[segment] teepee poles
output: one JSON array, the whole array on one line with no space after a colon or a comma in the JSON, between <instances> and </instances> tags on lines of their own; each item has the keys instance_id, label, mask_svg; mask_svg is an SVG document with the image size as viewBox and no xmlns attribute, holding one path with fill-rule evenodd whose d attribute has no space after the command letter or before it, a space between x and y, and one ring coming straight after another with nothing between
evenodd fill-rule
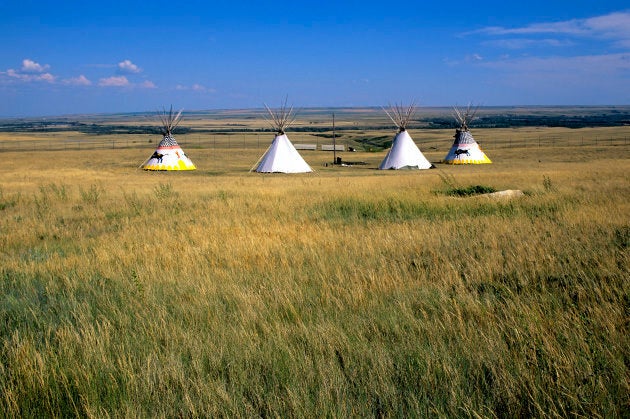
<instances>
[{"instance_id":1,"label":"teepee poles","mask_svg":"<svg viewBox=\"0 0 630 419\"><path fill-rule=\"evenodd\" d=\"M295 113L293 112L293 108L292 104L288 109L287 104L288 97L285 97L284 103L274 112L265 103L264 105L270 116L264 116L267 121L276 132L281 135L286 133L284 130L294 122L296 117Z\"/></svg>"},{"instance_id":2,"label":"teepee poles","mask_svg":"<svg viewBox=\"0 0 630 419\"><path fill-rule=\"evenodd\" d=\"M183 109L179 111L175 114L173 110L173 106L171 105L168 114L164 107L162 111L158 111L158 117L161 121L162 125L161 133L165 136L171 136L173 130L178 126L181 121L181 117Z\"/></svg>"},{"instance_id":3,"label":"teepee poles","mask_svg":"<svg viewBox=\"0 0 630 419\"><path fill-rule=\"evenodd\" d=\"M464 111L463 111L456 106L453 107L454 112L453 115L456 120L460 125L460 130L465 131L469 131L468 125L474 118L478 110L479 104L473 108L470 102Z\"/></svg>"},{"instance_id":4,"label":"teepee poles","mask_svg":"<svg viewBox=\"0 0 630 419\"><path fill-rule=\"evenodd\" d=\"M392 121L396 125L400 132L405 131L411 119L414 115L416 111L416 105L415 101L412 101L409 106L405 107L401 104L389 105L389 112L386 108L382 107L383 110Z\"/></svg>"}]
</instances>

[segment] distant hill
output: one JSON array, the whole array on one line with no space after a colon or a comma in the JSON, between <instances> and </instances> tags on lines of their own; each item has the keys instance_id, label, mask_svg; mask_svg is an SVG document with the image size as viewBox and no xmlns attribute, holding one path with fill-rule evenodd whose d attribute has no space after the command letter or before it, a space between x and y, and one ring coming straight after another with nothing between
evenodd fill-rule
<instances>
[{"instance_id":1,"label":"distant hill","mask_svg":"<svg viewBox=\"0 0 630 419\"><path fill-rule=\"evenodd\" d=\"M563 127L574 128L619 126L630 125L630 106L514 106L512 107L480 107L475 118L469 126L476 128L547 127ZM131 114L89 115L75 115L41 118L28 118L0 119L0 132L56 132L71 131L94 135L158 133L159 129L153 113L129 113ZM380 107L363 107L361 108L306 108L298 110L296 123L291 127L291 131L301 132L322 132L331 130L333 112L335 115L337 131L379 129L390 127L391 123ZM176 130L180 133L197 132L219 133L272 131L265 122L263 109L232 110L204 110L184 112L184 123ZM447 107L420 107L410 124L410 128L437 129L454 128L458 125L452 115L452 109Z\"/></svg>"}]
</instances>

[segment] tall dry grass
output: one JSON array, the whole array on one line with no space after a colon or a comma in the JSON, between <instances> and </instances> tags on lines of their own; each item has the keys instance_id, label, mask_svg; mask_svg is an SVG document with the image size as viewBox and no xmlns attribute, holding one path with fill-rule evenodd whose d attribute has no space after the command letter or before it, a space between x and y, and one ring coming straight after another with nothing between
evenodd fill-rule
<instances>
[{"instance_id":1,"label":"tall dry grass","mask_svg":"<svg viewBox=\"0 0 630 419\"><path fill-rule=\"evenodd\" d=\"M246 174L258 153L251 150L214 156L201 150L193 158L200 170L188 173L146 173L134 169L148 154L128 149L117 153L5 153L0 192L0 281L1 333L0 408L8 417L75 416L480 416L484 417L553 416L623 417L628 415L629 316L628 245L630 240L628 154L592 147L583 159L585 150L503 150L492 156L496 164L480 167L446 167L420 172L381 172L368 168L322 168L317 154L306 157L318 170L316 174L294 176ZM449 187L444 178L463 186L476 184L525 190L527 196L513 201L492 201L482 197L456 198L441 193ZM379 159L368 152L360 158Z\"/></svg>"}]
</instances>

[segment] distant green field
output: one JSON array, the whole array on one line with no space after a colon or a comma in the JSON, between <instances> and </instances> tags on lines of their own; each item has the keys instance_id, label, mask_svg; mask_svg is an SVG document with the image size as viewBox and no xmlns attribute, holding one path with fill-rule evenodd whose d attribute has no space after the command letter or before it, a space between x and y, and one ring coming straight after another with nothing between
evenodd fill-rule
<instances>
[{"instance_id":1,"label":"distant green field","mask_svg":"<svg viewBox=\"0 0 630 419\"><path fill-rule=\"evenodd\" d=\"M332 152L301 151L315 173L295 175L249 173L273 138L256 114L190 115L185 121L190 130L174 135L199 169L191 172L147 172L137 169L162 138L156 133L91 134L74 128L0 132L0 373L0 410L5 417L462 417L628 417L630 340L630 200L630 134L628 126L580 128L552 127L474 128L472 132L494 164L458 167L440 164L452 142L453 129L409 128L413 138L436 169L417 171L376 171L395 132L375 109L339 112L339 142L358 151L339 153L344 161L362 161L365 165L349 167L332 166ZM328 109L301 118L295 127L320 126L322 131L287 131L293 143L331 144ZM146 124L138 116L107 116L88 123L139 126ZM524 191L520 198L497 201L474 193L509 189ZM352 127L351 112L375 121ZM242 122L253 131L219 131Z\"/></svg>"}]
</instances>

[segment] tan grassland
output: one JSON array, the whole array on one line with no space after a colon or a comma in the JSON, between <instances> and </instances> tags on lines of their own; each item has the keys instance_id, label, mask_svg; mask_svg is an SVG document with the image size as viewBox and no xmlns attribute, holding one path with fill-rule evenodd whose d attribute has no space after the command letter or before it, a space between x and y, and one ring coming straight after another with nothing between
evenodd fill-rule
<instances>
[{"instance_id":1,"label":"tan grassland","mask_svg":"<svg viewBox=\"0 0 630 419\"><path fill-rule=\"evenodd\" d=\"M212 416L337 417L538 417L545 416L628 417L630 394L630 266L630 156L628 127L591 129L529 128L473 131L494 164L474 166L445 166L423 171L377 171L385 151L342 153L343 160L367 162L367 166L332 167L332 153L301 151L315 173L294 175L248 173L268 145L271 134L191 134L175 136L199 169L192 172L147 173L137 168L153 151L156 141L142 135L102 137L104 147L84 148L93 139L77 133L0 134L1 143L20 142L22 151L0 151L0 337L0 409L5 417L208 417ZM438 162L451 146L452 130L417 130L410 132L429 160ZM451 187L472 185L524 190L523 198L496 202L480 196L461 198L444 194ZM331 141L311 134L288 132L292 142ZM67 138L82 140L83 149L54 149ZM368 134L346 131L339 141L350 141ZM54 151L36 151L45 143Z\"/></svg>"}]
</instances>

